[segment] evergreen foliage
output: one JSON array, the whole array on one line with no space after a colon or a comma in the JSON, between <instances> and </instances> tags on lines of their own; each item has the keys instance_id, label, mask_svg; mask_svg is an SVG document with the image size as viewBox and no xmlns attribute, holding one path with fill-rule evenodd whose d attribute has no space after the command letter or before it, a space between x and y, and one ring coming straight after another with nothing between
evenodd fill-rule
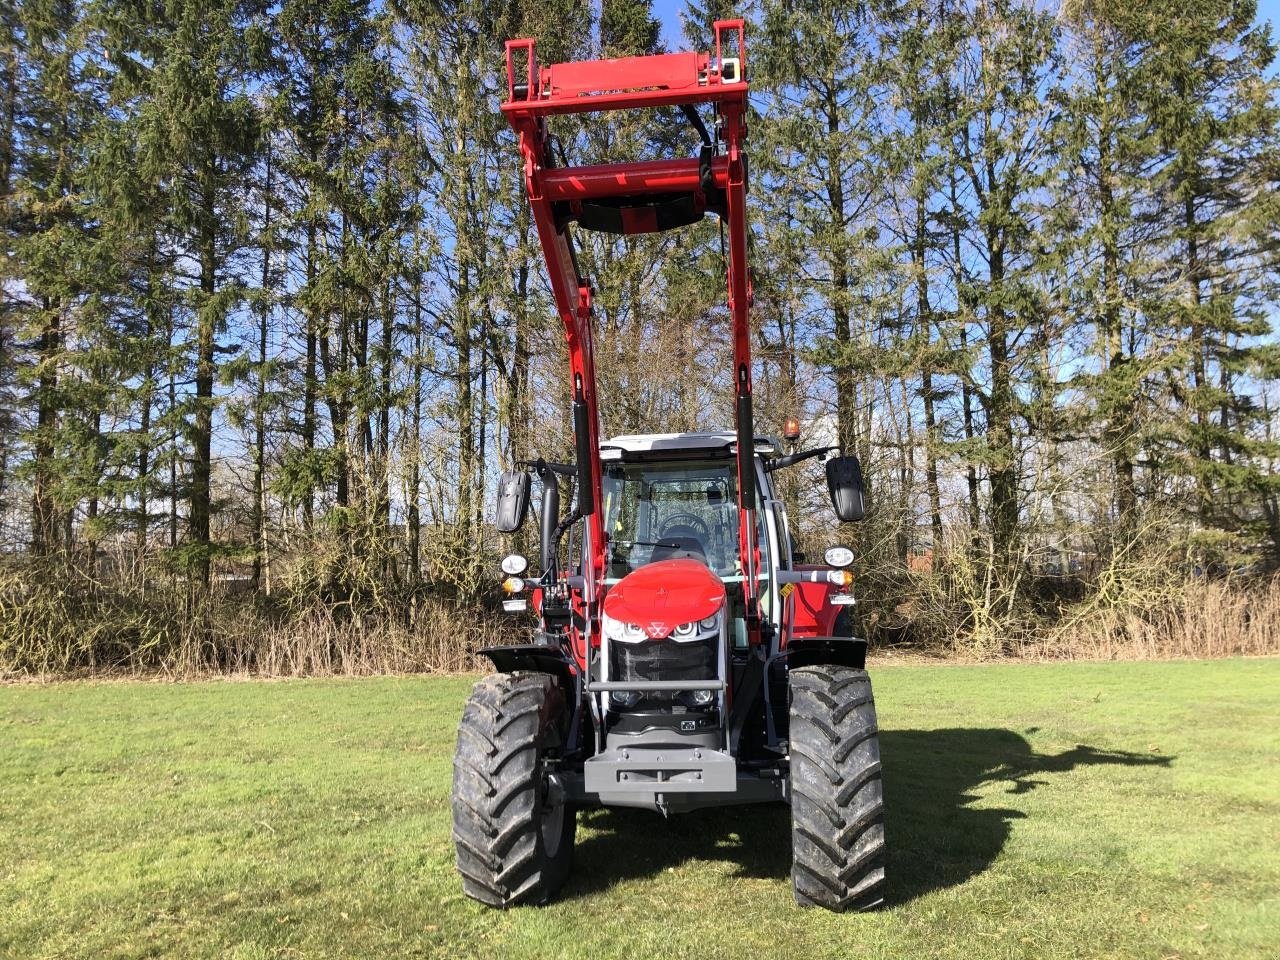
<instances>
[{"instance_id":1,"label":"evergreen foliage","mask_svg":"<svg viewBox=\"0 0 1280 960\"><path fill-rule=\"evenodd\" d=\"M802 471L781 481L801 546L855 535L873 597L859 610L871 632L919 604L963 610L947 621L979 635L984 619L1036 605L1068 581L1073 597L1115 598L1115 577L1179 565L1187 573L1273 567L1280 559L1280 350L1273 331L1280 280L1280 110L1271 31L1252 0L1214 0L1176 7L1154 0L922 0L690 2L680 24L660 24L648 0L485 2L478 0L29 0L0 10L0 539L7 554L75 563L105 580L139 568L199 591L242 580L257 599L317 598L334 610L410 616L424 595L478 601L498 539L487 524L487 494L498 468L570 451L563 345L527 209L513 136L501 116L503 39L533 34L543 61L656 53L679 41L706 47L715 18L747 16L757 415L762 426L798 413L815 443L839 442L865 459L875 508L865 527L837 532ZM640 237L577 234L581 267L594 280L604 430L609 433L724 426L730 419L722 243L713 218L684 232ZM553 122L568 163L696 152L699 139L680 112Z\"/></svg>"}]
</instances>

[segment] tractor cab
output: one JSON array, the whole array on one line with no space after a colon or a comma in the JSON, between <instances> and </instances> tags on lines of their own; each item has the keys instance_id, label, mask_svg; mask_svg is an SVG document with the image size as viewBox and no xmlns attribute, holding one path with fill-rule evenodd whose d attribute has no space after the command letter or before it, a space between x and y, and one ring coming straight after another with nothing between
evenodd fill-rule
<instances>
[{"instance_id":1,"label":"tractor cab","mask_svg":"<svg viewBox=\"0 0 1280 960\"><path fill-rule=\"evenodd\" d=\"M742 575L738 533L738 487L734 447L737 436L730 431L718 432L620 436L601 444L604 526L609 548L609 576L614 579L655 560L685 557L699 560L720 576ZM770 456L780 453L774 440L757 436L756 451Z\"/></svg>"},{"instance_id":2,"label":"tractor cab","mask_svg":"<svg viewBox=\"0 0 1280 960\"><path fill-rule=\"evenodd\" d=\"M608 586L650 563L679 558L700 562L725 585L730 645L738 651L748 648L748 623L742 559L735 432L723 431L621 436L601 443L605 535L608 545ZM753 460L757 553L756 567L764 577L758 597L760 610L768 613L775 591L774 567L790 568L789 540L784 507L775 499L768 464L782 454L775 439L757 434Z\"/></svg>"}]
</instances>

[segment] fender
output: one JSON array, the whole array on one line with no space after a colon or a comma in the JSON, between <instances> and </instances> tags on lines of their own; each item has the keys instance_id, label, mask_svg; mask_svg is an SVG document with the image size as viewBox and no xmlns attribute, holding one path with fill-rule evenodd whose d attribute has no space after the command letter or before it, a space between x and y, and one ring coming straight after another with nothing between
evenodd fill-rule
<instances>
[{"instance_id":1,"label":"fender","mask_svg":"<svg viewBox=\"0 0 1280 960\"><path fill-rule=\"evenodd\" d=\"M576 663L558 647L540 644L522 644L509 646L493 646L480 648L475 651L477 655L487 657L499 671L508 673L520 671L545 673L556 677L567 693L573 692L577 670Z\"/></svg>"},{"instance_id":2,"label":"fender","mask_svg":"<svg viewBox=\"0 0 1280 960\"><path fill-rule=\"evenodd\" d=\"M833 664L864 670L868 644L865 639L827 636L793 637L787 647L769 658L765 665L764 701L766 718L766 732L767 742L772 748L779 744L775 706L772 696L773 669L781 662L785 663L788 669L827 664Z\"/></svg>"},{"instance_id":3,"label":"fender","mask_svg":"<svg viewBox=\"0 0 1280 960\"><path fill-rule=\"evenodd\" d=\"M864 670L868 644L865 639L844 637L821 636L817 637L794 637L789 645L778 656L785 659L789 668L794 668L824 664L834 664Z\"/></svg>"}]
</instances>

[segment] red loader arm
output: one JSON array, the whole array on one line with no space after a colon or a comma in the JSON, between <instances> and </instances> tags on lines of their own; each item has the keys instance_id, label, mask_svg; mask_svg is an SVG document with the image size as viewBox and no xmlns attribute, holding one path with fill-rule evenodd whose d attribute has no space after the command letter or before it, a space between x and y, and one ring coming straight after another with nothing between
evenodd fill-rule
<instances>
[{"instance_id":1,"label":"red loader arm","mask_svg":"<svg viewBox=\"0 0 1280 960\"><path fill-rule=\"evenodd\" d=\"M578 500L596 508L588 512L589 564L587 599L594 619L599 588L605 574L606 543L600 509L602 502L598 402L592 344L592 287L578 271L567 225L627 234L647 233L695 222L711 211L724 218L728 240L727 288L733 335L738 457L739 535L748 617L753 643L757 639L756 590L754 435L751 405L751 365L748 317L751 297L746 255L746 166L743 146L748 88L744 77L745 53L743 20L715 22L715 51L544 65L537 63L534 39L510 40L506 46L508 97L502 108L519 137L528 196L568 344L576 423L585 428L586 437L578 437L579 451L590 451L590 490L580 490ZM700 157L574 167L558 167L550 145L546 120L557 115L712 103L719 115L718 144L708 144Z\"/></svg>"}]
</instances>

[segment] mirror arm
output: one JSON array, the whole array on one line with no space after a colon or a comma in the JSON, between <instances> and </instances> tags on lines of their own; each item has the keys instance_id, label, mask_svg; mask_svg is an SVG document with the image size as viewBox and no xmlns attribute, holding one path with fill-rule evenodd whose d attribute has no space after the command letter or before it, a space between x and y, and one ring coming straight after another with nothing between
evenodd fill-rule
<instances>
[{"instance_id":1,"label":"mirror arm","mask_svg":"<svg viewBox=\"0 0 1280 960\"><path fill-rule=\"evenodd\" d=\"M833 451L839 450L839 446L827 446L785 455L770 461L764 467L766 472L772 472L818 456L824 456Z\"/></svg>"},{"instance_id":2,"label":"mirror arm","mask_svg":"<svg viewBox=\"0 0 1280 960\"><path fill-rule=\"evenodd\" d=\"M560 476L573 477L577 475L577 466L573 464L550 461L540 457L536 460L525 462L523 465L533 468L541 479L546 471Z\"/></svg>"}]
</instances>

